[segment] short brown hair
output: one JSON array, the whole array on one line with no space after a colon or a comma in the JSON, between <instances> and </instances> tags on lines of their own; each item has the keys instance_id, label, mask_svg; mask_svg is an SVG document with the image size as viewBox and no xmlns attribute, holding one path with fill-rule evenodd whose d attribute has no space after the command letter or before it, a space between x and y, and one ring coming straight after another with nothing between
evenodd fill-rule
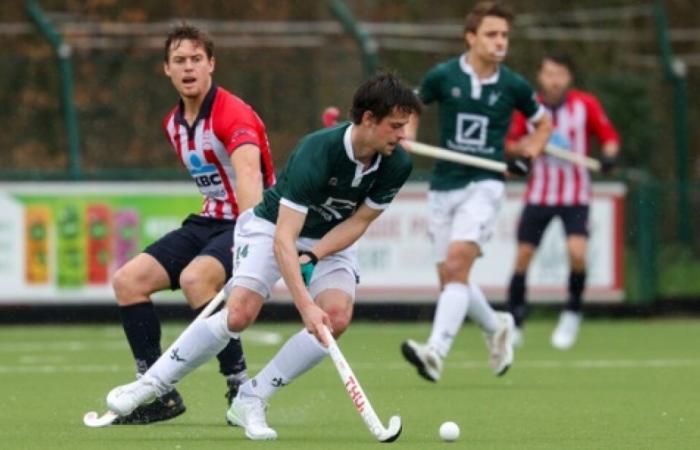
<instances>
[{"instance_id":1,"label":"short brown hair","mask_svg":"<svg viewBox=\"0 0 700 450\"><path fill-rule=\"evenodd\" d=\"M208 59L213 58L214 48L214 44L210 37L203 31L191 25L185 24L181 24L172 30L168 35L165 42L164 51L164 60L168 63L171 47L174 43L176 47L184 40L190 40L203 47Z\"/></svg>"},{"instance_id":2,"label":"short brown hair","mask_svg":"<svg viewBox=\"0 0 700 450\"><path fill-rule=\"evenodd\" d=\"M488 16L492 16L501 18L505 20L510 24L513 19L513 14L511 10L495 1L481 1L475 5L475 7L465 16L465 33L476 33L484 18Z\"/></svg>"},{"instance_id":3,"label":"short brown hair","mask_svg":"<svg viewBox=\"0 0 700 450\"><path fill-rule=\"evenodd\" d=\"M422 110L422 104L411 88L391 72L381 72L372 76L361 85L354 94L353 102L350 113L353 123L360 124L365 111L370 111L377 123L397 110L403 112L420 114Z\"/></svg>"}]
</instances>

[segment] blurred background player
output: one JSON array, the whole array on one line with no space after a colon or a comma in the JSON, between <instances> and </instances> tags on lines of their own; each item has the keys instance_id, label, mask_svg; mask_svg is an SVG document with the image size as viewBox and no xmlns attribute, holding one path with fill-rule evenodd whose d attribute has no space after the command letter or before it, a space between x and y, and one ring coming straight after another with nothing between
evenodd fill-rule
<instances>
[{"instance_id":1,"label":"blurred background player","mask_svg":"<svg viewBox=\"0 0 700 450\"><path fill-rule=\"evenodd\" d=\"M552 346L561 349L568 349L575 343L581 320L581 306L586 277L586 257L591 180L587 168L546 155L535 158L525 196L525 206L521 216L517 234L518 244L514 273L510 283L508 303L516 323L515 344L523 344L522 330L527 313L526 290L526 276L529 265L546 228L553 218L560 217L566 234L570 266L567 302L551 338ZM542 59L537 76L540 91L538 97L552 119L554 130L550 138L552 145L586 156L591 148L589 139L592 134L600 141L602 150L601 165L603 173L609 173L615 166L620 144L618 134L608 119L599 101L592 94L572 88L575 70L572 61L567 54L551 54ZM507 141L508 149L518 154L528 145L530 128L521 114L515 113Z\"/></svg>"},{"instance_id":2,"label":"blurred background player","mask_svg":"<svg viewBox=\"0 0 700 450\"><path fill-rule=\"evenodd\" d=\"M135 382L112 389L107 399L110 410L124 415L136 406L174 388L174 384L218 352L235 333L242 332L255 321L274 284L283 277L305 327L290 338L260 373L243 385L227 414L228 420L244 428L247 437L254 440L276 439L277 432L268 426L265 415L268 401L277 391L321 362L328 352L322 329L326 325L337 339L351 323L356 285L358 281L357 241L372 223L390 204L412 171L411 159L399 145L411 114L420 112L422 105L411 89L392 74L378 74L363 83L356 91L351 112L352 120L336 127L323 129L302 138L288 160L279 183L274 188L266 190L263 201L253 210L240 218L235 237L235 267L227 308L204 320L196 321L174 344L182 358L173 359L164 354L144 376Z\"/></svg>"},{"instance_id":3,"label":"blurred background player","mask_svg":"<svg viewBox=\"0 0 700 450\"><path fill-rule=\"evenodd\" d=\"M165 235L119 269L114 275L113 286L120 309L123 327L136 362L138 375L145 373L161 354L161 328L151 298L152 293L169 288L173 290L180 288L192 308L198 312L214 297L231 275L233 234L237 216L261 201L263 188L274 184L274 173L265 128L257 114L239 98L214 84L212 78L215 63L212 40L197 28L184 25L173 30L166 39L164 70L180 96L180 102L163 120L164 131L176 154L190 173L204 198L202 212L188 216L180 228ZM173 390L152 403L141 407L114 423L129 424L147 423L172 418L184 412L185 407L179 394ZM231 339L219 355L220 371L228 380L227 396L229 403L235 395L239 384L247 379L245 362L239 339Z\"/></svg>"},{"instance_id":4,"label":"blurred background player","mask_svg":"<svg viewBox=\"0 0 700 450\"><path fill-rule=\"evenodd\" d=\"M513 360L511 341L514 320L509 313L494 312L479 287L468 278L472 266L490 237L505 191L503 174L439 160L435 165L428 195L429 209L428 225L436 259L441 289L429 339L425 345L409 339L402 344L402 353L424 378L435 383L441 376L443 364L467 314L484 330L492 369L496 375L504 374ZM510 11L497 3L488 1L478 3L465 19L465 40L469 51L434 67L428 72L419 90L419 95L424 104L439 103L440 145L448 149L500 161L504 161L504 140L514 108L521 111L533 125L535 130L531 138L522 146L519 156L509 162L509 172L524 175L529 171L529 159L538 155L549 137L550 122L542 107L537 103L533 90L523 77L501 64L507 54L512 16Z\"/></svg>"},{"instance_id":5,"label":"blurred background player","mask_svg":"<svg viewBox=\"0 0 700 450\"><path fill-rule=\"evenodd\" d=\"M325 108L322 114L322 122L324 127L330 127L336 125L339 121L340 115L340 111L338 107L333 106L329 106Z\"/></svg>"}]
</instances>

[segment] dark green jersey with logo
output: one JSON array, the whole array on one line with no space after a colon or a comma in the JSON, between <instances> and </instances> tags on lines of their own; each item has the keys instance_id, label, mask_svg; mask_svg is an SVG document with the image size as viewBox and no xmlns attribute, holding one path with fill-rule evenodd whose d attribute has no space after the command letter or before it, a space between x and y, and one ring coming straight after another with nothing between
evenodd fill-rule
<instances>
[{"instance_id":1,"label":"dark green jersey with logo","mask_svg":"<svg viewBox=\"0 0 700 450\"><path fill-rule=\"evenodd\" d=\"M465 54L436 66L428 72L420 88L419 95L425 105L437 101L439 109L440 145L450 150L499 161L504 161L504 142L509 126L513 110L517 109L530 119L535 119L544 113L536 99L534 91L524 78L501 64L496 74L485 80L480 80L475 76L471 67L467 64ZM437 161L433 173L430 186L431 190L445 190L456 189L466 186L469 182L485 179L504 179L503 174L444 161Z\"/></svg>"},{"instance_id":2,"label":"dark green jersey with logo","mask_svg":"<svg viewBox=\"0 0 700 450\"><path fill-rule=\"evenodd\" d=\"M320 238L336 225L351 216L363 202L375 209L383 209L388 206L408 177L412 169L412 162L406 151L398 145L390 156L377 155L373 164L363 171L363 165L354 159L350 136L353 125L345 123L331 128L322 129L303 138L288 159L284 172L275 186L265 191L263 200L255 209L255 214L271 222L276 223L280 203L307 214L301 233L301 237Z\"/></svg>"}]
</instances>

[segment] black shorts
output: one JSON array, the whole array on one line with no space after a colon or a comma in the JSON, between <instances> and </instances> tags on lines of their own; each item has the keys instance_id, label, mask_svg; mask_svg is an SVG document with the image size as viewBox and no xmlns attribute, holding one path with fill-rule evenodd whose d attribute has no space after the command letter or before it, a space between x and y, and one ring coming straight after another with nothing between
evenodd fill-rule
<instances>
[{"instance_id":1,"label":"black shorts","mask_svg":"<svg viewBox=\"0 0 700 450\"><path fill-rule=\"evenodd\" d=\"M179 277L184 268L196 257L202 255L212 256L221 262L225 270L226 279L230 278L232 271L232 258L233 236L235 224L234 220L215 219L192 214L183 221L181 227L168 233L147 247L144 252L154 257L165 269L169 276L172 290L179 289Z\"/></svg>"},{"instance_id":2,"label":"black shorts","mask_svg":"<svg viewBox=\"0 0 700 450\"><path fill-rule=\"evenodd\" d=\"M565 232L567 236L576 235L588 236L588 228L589 206L585 205L559 206L544 206L527 204L522 212L517 232L517 238L519 242L526 242L538 246L547 227L553 218L558 217L562 220Z\"/></svg>"}]
</instances>

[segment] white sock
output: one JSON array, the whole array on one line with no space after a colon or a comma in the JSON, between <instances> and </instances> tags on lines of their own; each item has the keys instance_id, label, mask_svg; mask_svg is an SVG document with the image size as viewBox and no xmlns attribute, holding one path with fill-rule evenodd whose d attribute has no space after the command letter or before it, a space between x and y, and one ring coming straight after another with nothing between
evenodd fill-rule
<instances>
[{"instance_id":1,"label":"white sock","mask_svg":"<svg viewBox=\"0 0 700 450\"><path fill-rule=\"evenodd\" d=\"M296 378L315 366L328 354L327 349L312 335L305 328L290 338L267 365L260 372L241 387L241 393L250 396L257 396L267 400L282 387L288 384Z\"/></svg>"},{"instance_id":2,"label":"white sock","mask_svg":"<svg viewBox=\"0 0 700 450\"><path fill-rule=\"evenodd\" d=\"M445 286L438 300L431 333L428 343L436 348L441 357L445 358L449 352L451 346L461 327L470 305L470 299L468 287L462 283L451 282Z\"/></svg>"},{"instance_id":3,"label":"white sock","mask_svg":"<svg viewBox=\"0 0 700 450\"><path fill-rule=\"evenodd\" d=\"M167 354L163 354L156 362L143 376L155 381L160 388L172 389L172 386L198 367L218 354L227 344L232 337L237 337L237 333L229 332L227 325L227 310L224 309L203 320L198 320L189 327L184 333L179 336L173 345L172 350Z\"/></svg>"},{"instance_id":4,"label":"white sock","mask_svg":"<svg viewBox=\"0 0 700 450\"><path fill-rule=\"evenodd\" d=\"M480 326L482 330L488 334L492 334L496 332L499 324L495 310L491 307L480 288L473 282L469 284L470 300L470 304L469 317Z\"/></svg>"}]
</instances>

